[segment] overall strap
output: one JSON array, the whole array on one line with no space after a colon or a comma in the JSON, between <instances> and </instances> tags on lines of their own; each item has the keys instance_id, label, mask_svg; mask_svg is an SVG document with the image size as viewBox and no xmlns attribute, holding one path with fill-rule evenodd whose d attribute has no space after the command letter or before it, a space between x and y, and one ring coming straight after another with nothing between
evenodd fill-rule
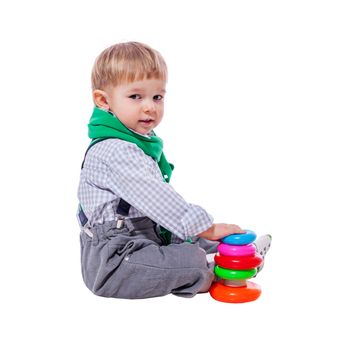
<instances>
[{"instance_id":1,"label":"overall strap","mask_svg":"<svg viewBox=\"0 0 354 350\"><path fill-rule=\"evenodd\" d=\"M127 202L124 199L120 198L117 208L116 213L121 216L128 216L131 205ZM87 224L88 220L88 219L82 208L81 204L79 204L78 212L78 216L81 226L83 227Z\"/></svg>"}]
</instances>

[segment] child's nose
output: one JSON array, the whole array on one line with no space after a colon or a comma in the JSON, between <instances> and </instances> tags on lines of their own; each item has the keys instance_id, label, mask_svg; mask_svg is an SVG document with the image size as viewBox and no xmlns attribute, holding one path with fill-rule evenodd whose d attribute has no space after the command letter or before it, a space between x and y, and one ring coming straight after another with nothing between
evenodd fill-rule
<instances>
[{"instance_id":1,"label":"child's nose","mask_svg":"<svg viewBox=\"0 0 354 350\"><path fill-rule=\"evenodd\" d=\"M156 111L156 107L154 101L150 100L148 100L144 102L144 104L143 109L145 113L149 113L150 111L150 113Z\"/></svg>"}]
</instances>

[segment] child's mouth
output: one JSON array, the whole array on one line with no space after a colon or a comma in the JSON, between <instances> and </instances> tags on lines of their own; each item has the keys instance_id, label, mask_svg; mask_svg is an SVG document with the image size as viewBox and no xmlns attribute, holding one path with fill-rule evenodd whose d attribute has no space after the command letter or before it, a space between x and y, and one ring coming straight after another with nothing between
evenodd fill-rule
<instances>
[{"instance_id":1,"label":"child's mouth","mask_svg":"<svg viewBox=\"0 0 354 350\"><path fill-rule=\"evenodd\" d=\"M149 120L142 120L138 121L140 122L144 125L146 126L150 126L153 122L153 120L151 119L147 119Z\"/></svg>"}]
</instances>

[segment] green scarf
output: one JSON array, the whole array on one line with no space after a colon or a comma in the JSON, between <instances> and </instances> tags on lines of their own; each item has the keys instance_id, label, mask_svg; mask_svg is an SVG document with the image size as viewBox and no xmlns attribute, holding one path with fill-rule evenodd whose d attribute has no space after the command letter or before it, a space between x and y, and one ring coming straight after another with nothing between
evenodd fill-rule
<instances>
[{"instance_id":1,"label":"green scarf","mask_svg":"<svg viewBox=\"0 0 354 350\"><path fill-rule=\"evenodd\" d=\"M116 138L136 144L144 153L151 157L157 162L161 172L166 182L169 182L174 166L173 164L167 162L166 158L163 152L163 140L154 134L148 138L134 132L127 128L117 117L110 113L99 108L95 107L88 126L89 132L89 136L94 143L96 139L109 138Z\"/></svg>"},{"instance_id":2,"label":"green scarf","mask_svg":"<svg viewBox=\"0 0 354 350\"><path fill-rule=\"evenodd\" d=\"M127 128L117 117L110 113L99 108L95 107L88 125L89 132L88 136L92 139L92 143L96 142L100 139L112 138L116 138L136 144L145 154L153 158L157 162L161 172L165 181L169 183L174 166L173 164L167 162L166 158L163 152L163 141L153 132L149 138L136 133ZM161 234L165 239L167 243L170 243L171 233L162 227L161 228Z\"/></svg>"}]
</instances>

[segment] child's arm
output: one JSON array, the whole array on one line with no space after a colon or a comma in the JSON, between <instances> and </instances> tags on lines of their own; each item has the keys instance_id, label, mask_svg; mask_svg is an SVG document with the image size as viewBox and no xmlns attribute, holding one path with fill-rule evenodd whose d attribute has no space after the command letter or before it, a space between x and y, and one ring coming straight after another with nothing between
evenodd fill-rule
<instances>
[{"instance_id":1,"label":"child's arm","mask_svg":"<svg viewBox=\"0 0 354 350\"><path fill-rule=\"evenodd\" d=\"M202 207L186 202L183 197L174 190L168 183L164 182L156 163L134 144L117 140L107 140L95 145L86 157L86 173L87 181L98 189L102 189L105 194L110 193L113 200L115 196L122 198L141 213L151 219L183 240L187 240L200 234L214 240L240 230L239 226L220 224L213 225L213 218Z\"/></svg>"},{"instance_id":2,"label":"child's arm","mask_svg":"<svg viewBox=\"0 0 354 350\"><path fill-rule=\"evenodd\" d=\"M232 224L226 224L221 223L217 224L214 224L207 230L199 234L198 236L206 239L213 240L218 240L228 235L235 233L245 233L246 231L241 229L239 226Z\"/></svg>"},{"instance_id":3,"label":"child's arm","mask_svg":"<svg viewBox=\"0 0 354 350\"><path fill-rule=\"evenodd\" d=\"M114 142L112 141L110 145L109 166L111 171L107 180L110 182L105 184L113 193L122 198L141 213L183 240L187 240L208 229L213 225L213 218L201 207L197 205L189 203L178 193L174 189L170 184L163 181L161 173L156 163L134 144L130 143ZM96 146L98 147L105 142L102 142Z\"/></svg>"}]
</instances>

